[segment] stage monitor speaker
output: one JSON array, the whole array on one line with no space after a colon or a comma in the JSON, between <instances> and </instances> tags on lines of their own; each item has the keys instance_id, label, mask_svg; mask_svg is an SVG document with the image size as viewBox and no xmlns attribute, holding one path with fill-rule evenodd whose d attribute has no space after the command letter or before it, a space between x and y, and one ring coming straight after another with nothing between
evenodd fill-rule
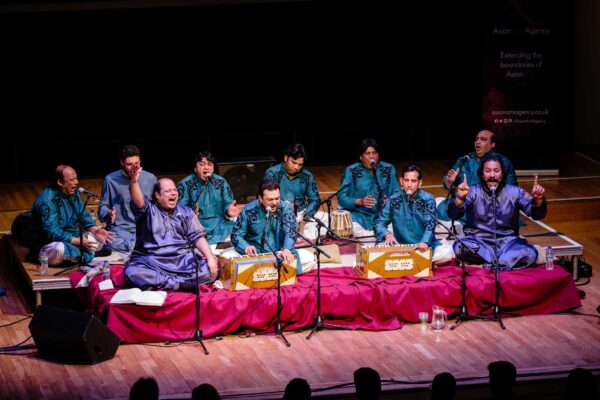
<instances>
[{"instance_id":1,"label":"stage monitor speaker","mask_svg":"<svg viewBox=\"0 0 600 400\"><path fill-rule=\"evenodd\" d=\"M262 180L267 169L275 164L276 160L272 157L261 157L259 158L243 159L238 159L234 161L224 161L218 163L218 174L226 179L233 193L234 198L238 204L246 204L257 198L258 185Z\"/></svg>"},{"instance_id":2,"label":"stage monitor speaker","mask_svg":"<svg viewBox=\"0 0 600 400\"><path fill-rule=\"evenodd\" d=\"M119 338L111 331L96 317L90 314L48 306L41 305L36 310L29 327L30 331L39 353L40 357L65 363L74 364L96 364L113 358L120 343Z\"/></svg>"}]
</instances>

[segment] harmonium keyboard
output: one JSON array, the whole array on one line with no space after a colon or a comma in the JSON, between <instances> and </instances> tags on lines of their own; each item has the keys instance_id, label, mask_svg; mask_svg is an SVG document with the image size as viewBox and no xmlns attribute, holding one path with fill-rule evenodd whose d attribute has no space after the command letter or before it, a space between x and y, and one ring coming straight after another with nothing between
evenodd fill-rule
<instances>
[{"instance_id":1,"label":"harmonium keyboard","mask_svg":"<svg viewBox=\"0 0 600 400\"><path fill-rule=\"evenodd\" d=\"M356 251L356 265L354 269L360 276L371 279L378 278L395 278L405 276L418 276L420 277L432 275L432 249L429 248L425 251L420 251L416 249L416 245L396 245L390 246L386 245L364 246L361 244L357 244Z\"/></svg>"},{"instance_id":2,"label":"harmonium keyboard","mask_svg":"<svg viewBox=\"0 0 600 400\"><path fill-rule=\"evenodd\" d=\"M252 256L242 256L229 258L217 255L221 281L225 289L234 291L255 288L269 288L277 285L277 280L278 272L276 264L276 259L273 253L263 253ZM296 275L296 267L283 262L285 268L281 268L281 273L280 282L282 286L296 284L297 280Z\"/></svg>"}]
</instances>

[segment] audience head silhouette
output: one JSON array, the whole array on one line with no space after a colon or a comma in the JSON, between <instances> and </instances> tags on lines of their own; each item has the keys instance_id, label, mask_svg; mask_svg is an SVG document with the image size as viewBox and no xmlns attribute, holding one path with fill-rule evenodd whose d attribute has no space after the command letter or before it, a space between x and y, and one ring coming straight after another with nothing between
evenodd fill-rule
<instances>
[{"instance_id":1,"label":"audience head silhouette","mask_svg":"<svg viewBox=\"0 0 600 400\"><path fill-rule=\"evenodd\" d=\"M286 400L305 400L311 398L311 389L308 383L305 379L299 378L294 378L286 386L283 399Z\"/></svg>"},{"instance_id":2,"label":"audience head silhouette","mask_svg":"<svg viewBox=\"0 0 600 400\"><path fill-rule=\"evenodd\" d=\"M193 389L192 394L192 400L222 400L218 392L214 386L207 383L205 383L200 385Z\"/></svg>"},{"instance_id":3,"label":"audience head silhouette","mask_svg":"<svg viewBox=\"0 0 600 400\"><path fill-rule=\"evenodd\" d=\"M513 392L513 387L516 382L517 371L515 366L511 363L507 361L498 361L490 363L488 366L489 376L489 386L493 399L509 399L516 398Z\"/></svg>"},{"instance_id":4,"label":"audience head silhouette","mask_svg":"<svg viewBox=\"0 0 600 400\"><path fill-rule=\"evenodd\" d=\"M357 395L359 400L378 400L381 392L381 380L378 372L371 368L364 367L357 369L354 373L354 382Z\"/></svg>"},{"instance_id":5,"label":"audience head silhouette","mask_svg":"<svg viewBox=\"0 0 600 400\"><path fill-rule=\"evenodd\" d=\"M159 388L157 383L155 379L150 377L151 378L141 378L136 381L132 386L130 390L129 396L129 400L159 400Z\"/></svg>"},{"instance_id":6,"label":"audience head silhouette","mask_svg":"<svg viewBox=\"0 0 600 400\"><path fill-rule=\"evenodd\" d=\"M571 370L568 376L567 383L567 391L566 396L567 400L597 400L597 386L593 374L588 370L581 368L576 368Z\"/></svg>"},{"instance_id":7,"label":"audience head silhouette","mask_svg":"<svg viewBox=\"0 0 600 400\"><path fill-rule=\"evenodd\" d=\"M453 375L447 372L436 374L433 380L431 387L431 400L450 400L455 398L456 386L456 381Z\"/></svg>"}]
</instances>

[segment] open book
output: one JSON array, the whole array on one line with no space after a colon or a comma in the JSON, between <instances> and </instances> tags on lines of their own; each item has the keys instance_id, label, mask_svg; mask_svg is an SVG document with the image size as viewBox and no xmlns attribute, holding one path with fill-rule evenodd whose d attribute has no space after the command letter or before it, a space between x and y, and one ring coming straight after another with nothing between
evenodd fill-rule
<instances>
[{"instance_id":1,"label":"open book","mask_svg":"<svg viewBox=\"0 0 600 400\"><path fill-rule=\"evenodd\" d=\"M143 291L138 288L132 288L130 289L123 289L114 294L110 302L112 304L133 304L149 306L162 306L164 303L168 293L164 291Z\"/></svg>"}]
</instances>

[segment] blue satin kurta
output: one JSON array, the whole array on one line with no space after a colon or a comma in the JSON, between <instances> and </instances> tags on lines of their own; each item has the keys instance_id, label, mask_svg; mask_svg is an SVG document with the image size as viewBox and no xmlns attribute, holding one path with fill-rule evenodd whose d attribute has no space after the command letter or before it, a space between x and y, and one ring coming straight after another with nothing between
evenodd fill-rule
<instances>
[{"instance_id":1,"label":"blue satin kurta","mask_svg":"<svg viewBox=\"0 0 600 400\"><path fill-rule=\"evenodd\" d=\"M228 219L226 215L227 209L234 201L232 192L228 184L224 178L215 174L205 183L195 174L191 174L178 183L177 187L179 195L179 203L193 208L197 203L199 212L198 218L206 232L208 243L215 244L223 241L230 235L234 225L234 221Z\"/></svg>"},{"instance_id":2,"label":"blue satin kurta","mask_svg":"<svg viewBox=\"0 0 600 400\"><path fill-rule=\"evenodd\" d=\"M317 186L313 175L304 168L295 175L290 176L287 171L283 162L268 169L265 173L264 179L270 178L279 183L280 189L281 200L289 202L294 205L294 210L296 214L303 211L310 216L314 216L319 206L320 199Z\"/></svg>"},{"instance_id":3,"label":"blue satin kurta","mask_svg":"<svg viewBox=\"0 0 600 400\"><path fill-rule=\"evenodd\" d=\"M198 239L206 235L192 208L178 204L174 210L168 212L145 198L144 206L138 209L132 202L131 206L137 223L137 239L135 248L124 272L126 278L130 285L144 289L157 289L178 290L180 282L195 279L195 257L199 265L199 283L213 282L205 259L198 255L194 256L193 250Z\"/></svg>"},{"instance_id":4,"label":"blue satin kurta","mask_svg":"<svg viewBox=\"0 0 600 400\"><path fill-rule=\"evenodd\" d=\"M378 215L375 221L375 234L378 241L383 241L388 231L387 226L392 223L394 238L401 244L416 244L423 242L427 244L434 249L440 244L437 240L434 234L435 226L435 221L432 217L435 213L435 199L432 195L419 189L413 198L413 203L409 204L406 194L403 190L398 194L390 197Z\"/></svg>"},{"instance_id":5,"label":"blue satin kurta","mask_svg":"<svg viewBox=\"0 0 600 400\"><path fill-rule=\"evenodd\" d=\"M109 174L104 178L100 203L98 209L100 220L107 223L107 230L114 232L114 239L106 245L114 250L126 253L130 253L135 242L136 226L133 212L130 205L131 201L131 196L129 187L130 183L130 177L122 170L118 170ZM157 179L153 174L143 170L138 180L143 194L150 199ZM114 225L111 223L107 214L114 206L116 214Z\"/></svg>"},{"instance_id":6,"label":"blue satin kurta","mask_svg":"<svg viewBox=\"0 0 600 400\"><path fill-rule=\"evenodd\" d=\"M52 242L63 242L66 257L80 257L80 248L70 242L75 237L79 237L80 231L77 222L79 216L84 207L80 194L76 192L72 195L65 195L57 188L45 188L33 203L31 221L28 231L28 246L30 250L28 260L37 261L40 249L45 245ZM95 222L85 209L82 218L82 226L86 229L95 226ZM95 257L93 252L84 250L83 255L87 263Z\"/></svg>"},{"instance_id":7,"label":"blue satin kurta","mask_svg":"<svg viewBox=\"0 0 600 400\"><path fill-rule=\"evenodd\" d=\"M463 252L461 245L458 241L454 243L454 250L458 259L464 258L468 262L478 264L492 264L497 253L498 267L506 269L517 269L526 268L534 265L537 258L537 251L523 239L519 238L519 210L535 219L542 219L546 214L546 201L539 207L533 207L533 197L520 187L512 185L505 185L498 190L495 206L495 214L492 194L481 185L474 185L471 189L462 207L457 207L453 201L449 204L448 215L457 219L466 214L466 223L464 227L464 235L460 237L471 250L467 249Z\"/></svg>"},{"instance_id":8,"label":"blue satin kurta","mask_svg":"<svg viewBox=\"0 0 600 400\"><path fill-rule=\"evenodd\" d=\"M239 215L237 219L231 235L231 240L237 252L241 254L245 254L245 248L249 246L254 246L259 254L261 251L261 241L266 226L265 241L264 252L278 251L284 249L288 249L296 256L297 262L296 269L298 274L302 274L302 268L299 255L294 247L297 233L297 228L295 216L290 205L282 201L277 209L270 218L268 227L266 220L266 212L258 200L254 200L245 206Z\"/></svg>"},{"instance_id":9,"label":"blue satin kurta","mask_svg":"<svg viewBox=\"0 0 600 400\"><path fill-rule=\"evenodd\" d=\"M370 230L374 230L374 222L379 210L376 204L373 208L359 207L355 206L355 200L370 195L377 200L378 195L389 197L400 192L396 170L394 166L381 160L377 168L377 178L380 185L381 192L379 195L373 173L371 169L367 168L361 163L356 163L351 165L345 169L340 186L341 190L338 194L338 203L343 208L350 211L353 222L357 222L365 229Z\"/></svg>"},{"instance_id":10,"label":"blue satin kurta","mask_svg":"<svg viewBox=\"0 0 600 400\"><path fill-rule=\"evenodd\" d=\"M471 152L459 158L451 168L455 170L461 167L456 180L456 186L463 182L463 174L467 174L467 182L469 186L480 184L480 181L477 172L480 165L480 160L477 159L475 152ZM512 163L507 157L492 150L486 154L498 156L502 161L505 167L506 183L513 185L518 185L516 174ZM449 198L438 205L437 212L438 219L446 221L451 219L447 213L448 204L450 200ZM445 183L447 175L442 176L442 187L448 190L448 188ZM469 157L468 161L463 161L465 157ZM465 220L463 219L460 221L464 224ZM454 193L450 194L453 198Z\"/></svg>"}]
</instances>

